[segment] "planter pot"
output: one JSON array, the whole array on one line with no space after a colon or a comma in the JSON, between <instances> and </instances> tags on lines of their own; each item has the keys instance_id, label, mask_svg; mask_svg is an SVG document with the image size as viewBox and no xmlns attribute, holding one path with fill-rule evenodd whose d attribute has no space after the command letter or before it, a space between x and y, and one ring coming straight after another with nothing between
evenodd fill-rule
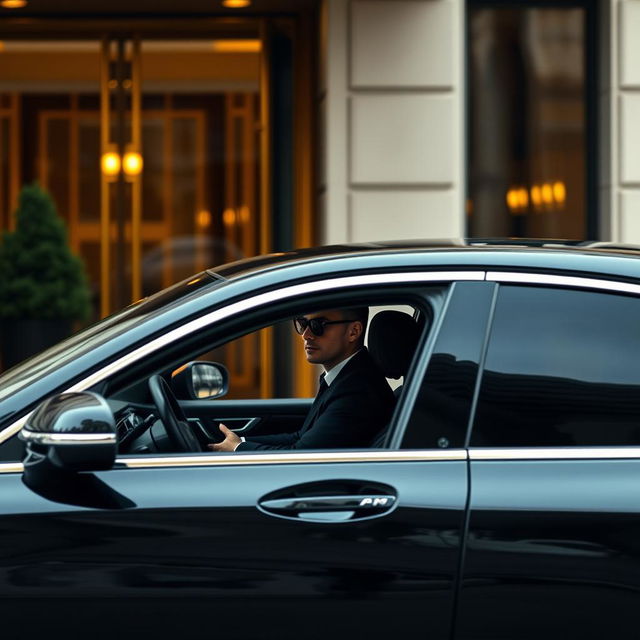
<instances>
[{"instance_id":1,"label":"planter pot","mask_svg":"<svg viewBox=\"0 0 640 640\"><path fill-rule=\"evenodd\" d=\"M29 319L5 319L0 321L0 352L1 368L5 370L57 343L71 334L72 322L67 319Z\"/></svg>"}]
</instances>

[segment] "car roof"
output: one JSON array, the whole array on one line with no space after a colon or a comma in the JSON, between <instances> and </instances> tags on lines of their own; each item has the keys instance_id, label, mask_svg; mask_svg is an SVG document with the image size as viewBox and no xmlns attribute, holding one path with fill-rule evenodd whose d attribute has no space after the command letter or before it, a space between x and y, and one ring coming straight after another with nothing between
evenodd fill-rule
<instances>
[{"instance_id":1,"label":"car roof","mask_svg":"<svg viewBox=\"0 0 640 640\"><path fill-rule=\"evenodd\" d=\"M208 271L213 275L227 279L233 279L259 272L270 271L288 267L304 266L331 271L353 268L376 268L385 267L482 268L502 270L517 269L540 271L585 273L634 279L640 279L640 245L603 242L542 239L473 239L418 240L405 240L334 245L309 248L263 255L226 264Z\"/></svg>"}]
</instances>

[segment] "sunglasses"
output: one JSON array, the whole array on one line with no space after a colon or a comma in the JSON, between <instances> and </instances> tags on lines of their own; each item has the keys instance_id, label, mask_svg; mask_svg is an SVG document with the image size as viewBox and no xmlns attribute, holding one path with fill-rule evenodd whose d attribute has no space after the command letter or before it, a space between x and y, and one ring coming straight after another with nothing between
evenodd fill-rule
<instances>
[{"instance_id":1,"label":"sunglasses","mask_svg":"<svg viewBox=\"0 0 640 640\"><path fill-rule=\"evenodd\" d=\"M353 320L349 320L331 321L320 318L315 318L309 319L305 317L296 317L293 321L296 332L301 335L309 328L312 334L318 337L323 335L325 326L329 325L353 322Z\"/></svg>"}]
</instances>

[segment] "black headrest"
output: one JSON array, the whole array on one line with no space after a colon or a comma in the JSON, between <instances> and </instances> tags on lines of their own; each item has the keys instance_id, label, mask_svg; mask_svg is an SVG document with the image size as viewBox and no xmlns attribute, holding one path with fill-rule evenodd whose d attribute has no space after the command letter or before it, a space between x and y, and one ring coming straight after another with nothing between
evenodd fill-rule
<instances>
[{"instance_id":1,"label":"black headrest","mask_svg":"<svg viewBox=\"0 0 640 640\"><path fill-rule=\"evenodd\" d=\"M368 348L371 354L386 377L396 379L406 374L416 349L419 336L419 329L415 320L406 313L390 310L386 310L376 314L370 322L368 341Z\"/></svg>"}]
</instances>

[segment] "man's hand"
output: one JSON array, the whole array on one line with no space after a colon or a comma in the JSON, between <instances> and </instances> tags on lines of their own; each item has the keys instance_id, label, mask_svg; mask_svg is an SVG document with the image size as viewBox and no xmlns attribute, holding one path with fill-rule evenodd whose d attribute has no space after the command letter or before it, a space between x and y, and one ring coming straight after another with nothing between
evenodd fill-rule
<instances>
[{"instance_id":1,"label":"man's hand","mask_svg":"<svg viewBox=\"0 0 640 640\"><path fill-rule=\"evenodd\" d=\"M225 437L225 439L219 443L207 445L210 450L221 452L233 452L241 442L241 438L231 431L223 424L219 424L219 428Z\"/></svg>"}]
</instances>

